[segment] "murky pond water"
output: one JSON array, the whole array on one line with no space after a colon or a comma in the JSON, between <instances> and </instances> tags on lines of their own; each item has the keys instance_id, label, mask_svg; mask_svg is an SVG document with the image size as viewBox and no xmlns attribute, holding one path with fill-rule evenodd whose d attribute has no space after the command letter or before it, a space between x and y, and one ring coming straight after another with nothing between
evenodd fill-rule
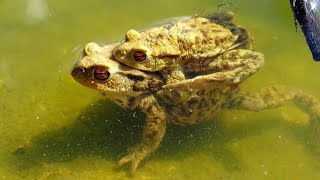
<instances>
[{"instance_id":1,"label":"murky pond water","mask_svg":"<svg viewBox=\"0 0 320 180\"><path fill-rule=\"evenodd\" d=\"M79 56L79 50L88 42L110 43L121 39L126 31L133 28L141 29L165 18L196 14L207 14L218 10L218 5L226 1L226 5L220 5L220 9L230 9L236 13L236 22L246 27L254 38L254 49L265 54L265 66L241 86L244 90L256 91L265 86L275 84L284 84L302 89L320 99L320 80L318 76L320 64L313 61L301 31L295 32L294 24L289 2L274 0L236 0L232 1L204 0L199 1L185 0L167 0L151 1L141 0L129 1L125 0L119 1L96 0L92 1L71 0L67 1L41 0L0 0L0 7L0 135L0 179L121 179L127 177L125 171L113 171L112 165L125 154L127 147L137 142L140 136L144 120L142 113L124 110L105 99L97 92L84 87L74 81L68 72ZM309 117L291 103L279 108L257 112L233 111L223 111L218 114L214 122L187 127L169 126L164 140L159 149L138 170L134 178L143 179L320 179L320 155L319 136L315 135L309 125Z\"/></svg>"}]
</instances>

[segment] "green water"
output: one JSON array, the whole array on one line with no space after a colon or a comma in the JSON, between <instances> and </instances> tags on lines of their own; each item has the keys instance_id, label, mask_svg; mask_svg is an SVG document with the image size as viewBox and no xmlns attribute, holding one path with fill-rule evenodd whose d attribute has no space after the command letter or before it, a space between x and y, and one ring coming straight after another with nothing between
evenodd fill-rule
<instances>
[{"instance_id":1,"label":"green water","mask_svg":"<svg viewBox=\"0 0 320 180\"><path fill-rule=\"evenodd\" d=\"M196 14L207 14L217 10L217 5L224 1L210 0L193 1L189 0L162 0L156 1L138 0L132 1L126 0L118 1L96 0L89 1L79 0L60 1L48 0L0 0L0 161L0 179L119 179L126 178L125 171L112 171L113 164L125 154L128 147L138 141L141 131L144 117L141 113L124 110L105 100L96 92L80 85L71 78L69 71L79 55L79 48L90 41L108 43L122 39L124 33L131 28L143 28L164 18ZM308 116L291 104L282 107L261 112L223 111L216 117L215 122L189 127L170 126L163 142L157 152L140 167L134 178L139 179L306 179L320 179L320 155L314 147L317 142L309 136ZM236 22L248 28L254 38L254 49L265 54L265 65L260 71L243 84L243 89L254 91L268 85L283 84L300 88L320 99L320 64L313 61L301 32L295 32L293 19L288 1L270 0L238 0L234 5L226 7L236 12Z\"/></svg>"}]
</instances>

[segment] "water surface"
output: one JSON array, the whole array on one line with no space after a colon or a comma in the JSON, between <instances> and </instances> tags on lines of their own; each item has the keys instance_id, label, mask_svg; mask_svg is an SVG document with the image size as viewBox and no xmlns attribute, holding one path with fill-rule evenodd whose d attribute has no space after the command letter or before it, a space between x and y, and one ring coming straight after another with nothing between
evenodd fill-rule
<instances>
[{"instance_id":1,"label":"water surface","mask_svg":"<svg viewBox=\"0 0 320 180\"><path fill-rule=\"evenodd\" d=\"M301 31L295 32L293 17L290 11L289 1L269 0L224 1L206 0L197 1L187 0L162 0L156 1L138 0L132 1L126 0L118 1L96 0L91 1L75 0L64 1L44 0L0 0L0 7L0 125L0 179L97 179L110 178L121 179L127 177L124 171L116 172L112 170L112 165L126 153L126 148L138 141L144 118L143 114L124 110L104 99L96 92L82 86L74 81L68 73L79 56L79 50L88 42L110 43L121 39L126 31L132 28L141 29L165 18L197 14L204 14L223 9L233 10L236 14L236 22L248 28L254 39L254 49L265 54L265 66L242 85L243 90L256 91L265 86L276 84L284 84L302 89L320 99L320 81L318 76L320 64L313 61ZM281 108L259 112L227 111L220 112L213 122L190 127L170 126L165 138L158 151L139 168L135 178L142 179L228 179L320 179L319 165L320 155L315 147L317 140L309 136L308 117L291 103ZM223 1L227 4L217 8Z\"/></svg>"}]
</instances>

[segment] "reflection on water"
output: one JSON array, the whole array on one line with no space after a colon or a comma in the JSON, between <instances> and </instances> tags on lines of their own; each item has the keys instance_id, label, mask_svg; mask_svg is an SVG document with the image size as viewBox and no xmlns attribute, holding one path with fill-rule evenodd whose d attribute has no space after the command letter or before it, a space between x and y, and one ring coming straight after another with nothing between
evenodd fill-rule
<instances>
[{"instance_id":1,"label":"reflection on water","mask_svg":"<svg viewBox=\"0 0 320 180\"><path fill-rule=\"evenodd\" d=\"M49 14L48 6L45 0L29 0L27 5L26 8L26 21L30 22L45 21Z\"/></svg>"},{"instance_id":2,"label":"reflection on water","mask_svg":"<svg viewBox=\"0 0 320 180\"><path fill-rule=\"evenodd\" d=\"M133 1L108 1L98 0L89 2L71 0L67 2L46 0L1 0L0 5L1 36L0 51L0 130L1 134L0 145L0 179L13 179L26 178L30 179L69 178L95 179L101 176L108 178L122 178L126 176L124 171L117 172L112 169L113 163L126 153L126 148L138 141L145 116L137 112L126 111L105 100L96 92L86 88L73 81L69 74L70 69L79 56L72 51L77 47L81 47L88 42L109 43L121 39L126 31L132 28L139 29L165 18L189 15L200 12L206 14L219 9L231 9L236 12L236 22L248 28L254 38L253 46L256 50L265 54L265 65L259 72L245 82L242 88L253 92L265 86L273 84L285 84L302 89L320 98L320 84L317 76L320 66L313 61L301 32L296 33L289 2L272 0L261 0L258 5L253 0L243 1L223 1L203 0L198 2L189 0L172 2L168 0L154 1L139 0ZM191 179L212 177L218 179L319 179L319 140L315 133L318 128L310 129L307 116L291 104L283 107L258 113L238 111L222 112L217 116L214 123L201 124L189 127L169 126L165 138L158 151L139 168L135 178L164 178Z\"/></svg>"}]
</instances>

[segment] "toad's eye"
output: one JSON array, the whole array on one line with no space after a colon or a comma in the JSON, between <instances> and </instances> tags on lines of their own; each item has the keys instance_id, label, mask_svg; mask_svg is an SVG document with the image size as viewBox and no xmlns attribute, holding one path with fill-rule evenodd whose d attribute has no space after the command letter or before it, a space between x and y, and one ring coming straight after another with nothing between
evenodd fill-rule
<instances>
[{"instance_id":1,"label":"toad's eye","mask_svg":"<svg viewBox=\"0 0 320 180\"><path fill-rule=\"evenodd\" d=\"M142 62L146 60L147 58L146 54L144 52L140 51L137 51L133 53L133 57L135 61L140 62Z\"/></svg>"},{"instance_id":2,"label":"toad's eye","mask_svg":"<svg viewBox=\"0 0 320 180\"><path fill-rule=\"evenodd\" d=\"M105 80L109 78L110 77L110 73L106 68L101 66L97 66L94 71L94 77L99 80Z\"/></svg>"}]
</instances>

